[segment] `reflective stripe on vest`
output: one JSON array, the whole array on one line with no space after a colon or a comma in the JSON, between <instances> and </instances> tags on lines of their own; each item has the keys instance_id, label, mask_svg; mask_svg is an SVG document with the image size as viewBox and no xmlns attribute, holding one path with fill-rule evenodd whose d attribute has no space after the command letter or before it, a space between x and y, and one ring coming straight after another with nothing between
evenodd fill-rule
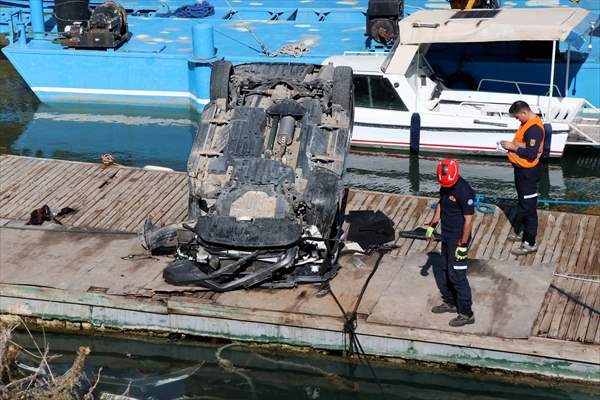
<instances>
[{"instance_id":1,"label":"reflective stripe on vest","mask_svg":"<svg viewBox=\"0 0 600 400\"><path fill-rule=\"evenodd\" d=\"M508 157L510 161L514 164L518 165L525 168L530 168L534 167L539 163L539 159L543 152L544 141L545 135L543 123L541 119L537 116L520 125L513 140L521 147L526 147L524 136L525 132L533 125L538 125L542 130L543 134L541 142L539 145L539 148L537 156L534 160L529 160L521 157L512 151L508 152Z\"/></svg>"}]
</instances>

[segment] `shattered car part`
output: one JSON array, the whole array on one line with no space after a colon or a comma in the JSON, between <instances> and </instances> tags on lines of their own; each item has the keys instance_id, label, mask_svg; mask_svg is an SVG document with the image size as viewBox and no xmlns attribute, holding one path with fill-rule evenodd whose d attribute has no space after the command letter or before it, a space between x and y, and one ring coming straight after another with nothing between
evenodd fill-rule
<instances>
[{"instance_id":1,"label":"shattered car part","mask_svg":"<svg viewBox=\"0 0 600 400\"><path fill-rule=\"evenodd\" d=\"M335 275L337 254L340 246L346 195L342 182L346 158L349 151L353 119L352 68L303 64L263 63L244 64L233 67L230 62L220 61L214 64L211 79L211 100L206 107L188 160L189 204L189 218L197 222L191 229L195 235L194 243L178 248L179 259L166 268L163 275L168 283L182 285L200 285L216 291L223 291L253 286L288 287L301 283L326 281ZM173 241L174 235L163 232L157 235Z\"/></svg>"}]
</instances>

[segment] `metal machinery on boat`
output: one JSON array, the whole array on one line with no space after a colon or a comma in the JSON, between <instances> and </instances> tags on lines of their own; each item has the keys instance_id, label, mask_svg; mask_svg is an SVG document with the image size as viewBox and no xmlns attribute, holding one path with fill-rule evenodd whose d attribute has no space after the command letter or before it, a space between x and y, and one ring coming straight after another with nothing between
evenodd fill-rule
<instances>
[{"instance_id":1,"label":"metal machinery on boat","mask_svg":"<svg viewBox=\"0 0 600 400\"><path fill-rule=\"evenodd\" d=\"M336 275L346 197L346 192L342 182L352 131L353 97L351 68L302 64L253 63L234 66L224 60L213 65L211 81L211 100L205 109L188 161L189 189L189 217L195 224L179 235L192 234L192 238L179 241L178 260L171 263L164 271L166 282L179 285L200 285L216 291L225 291L259 285L270 287L291 287L301 283L325 282ZM171 226L156 229L147 223L143 237L145 246L154 251L167 247L177 229Z\"/></svg>"},{"instance_id":2,"label":"metal machinery on boat","mask_svg":"<svg viewBox=\"0 0 600 400\"><path fill-rule=\"evenodd\" d=\"M480 11L450 11L441 10L417 12L399 22L399 39L389 56L352 55L330 57L323 62L351 66L355 73L355 126L352 145L383 148L418 148L424 151L475 153L499 155L497 141L511 140L519 123L507 113L510 104L517 100L525 100L546 120L547 131L552 133L546 141L546 156L561 157L572 124L580 120L582 110L586 103L585 99L553 97L554 73L548 78L549 96L541 96L448 89L432 69L426 57L429 44L444 42L489 42L519 40L545 40L553 42L565 41L575 48L584 45L590 26L587 10L563 8L547 8L537 10L535 23L523 24L523 20L530 18L526 9L511 9Z\"/></svg>"},{"instance_id":3,"label":"metal machinery on boat","mask_svg":"<svg viewBox=\"0 0 600 400\"><path fill-rule=\"evenodd\" d=\"M63 26L62 30L65 38L61 40L63 46L71 48L94 49L113 49L117 48L128 40L130 36L127 23L127 14L124 8L120 4L113 1L108 1L97 6L93 11L87 20L74 21L67 25Z\"/></svg>"}]
</instances>

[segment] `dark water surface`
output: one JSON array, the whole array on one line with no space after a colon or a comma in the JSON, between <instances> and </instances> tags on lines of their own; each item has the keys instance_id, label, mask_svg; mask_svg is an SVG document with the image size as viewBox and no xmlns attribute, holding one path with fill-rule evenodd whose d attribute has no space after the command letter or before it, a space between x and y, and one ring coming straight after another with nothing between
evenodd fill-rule
<instances>
[{"instance_id":1,"label":"dark water surface","mask_svg":"<svg viewBox=\"0 0 600 400\"><path fill-rule=\"evenodd\" d=\"M40 104L6 59L0 57L0 153L84 161L98 161L101 154L111 152L117 163L134 166L157 165L185 171L186 161L200 115L189 110L124 108L117 106L85 106L75 105L51 106ZM346 181L350 186L372 190L405 194L435 195L438 189L434 169L440 156L430 155L412 157L405 153L386 155L354 152L349 159ZM600 201L600 152L592 149L577 148L569 150L562 159L544 163L545 171L540 190L543 198L582 201ZM477 192L489 196L515 197L512 168L504 158L459 156L463 176L468 179ZM600 213L600 207L574 210L581 212Z\"/></svg>"},{"instance_id":2,"label":"dark water surface","mask_svg":"<svg viewBox=\"0 0 600 400\"><path fill-rule=\"evenodd\" d=\"M234 399L289 400L309 399L438 400L472 399L477 400L553 400L564 399L591 400L600 395L600 389L568 384L556 384L498 376L456 372L405 365L393 365L372 361L373 373L364 362L352 362L340 357L252 349L247 347L231 347L223 349L220 354L222 362L218 363L217 352L220 346L188 341L138 340L112 337L53 334L45 337L34 335L37 345L42 349L45 341L49 344L52 354L61 354L53 363L54 372L62 373L68 369L79 346L88 346L92 351L86 362L85 372L91 382L95 381L98 369L102 367L100 383L95 393L103 393L123 394L129 385L129 396L141 399ZM37 354L31 337L21 333L15 340ZM20 360L24 365L35 365L35 359L24 357ZM229 360L238 373L226 369Z\"/></svg>"}]
</instances>

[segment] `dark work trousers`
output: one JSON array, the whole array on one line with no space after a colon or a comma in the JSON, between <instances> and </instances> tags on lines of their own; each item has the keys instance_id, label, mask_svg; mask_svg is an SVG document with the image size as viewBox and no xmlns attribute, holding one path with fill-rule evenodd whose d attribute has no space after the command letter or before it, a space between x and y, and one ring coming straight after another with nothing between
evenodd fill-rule
<instances>
[{"instance_id":1,"label":"dark work trousers","mask_svg":"<svg viewBox=\"0 0 600 400\"><path fill-rule=\"evenodd\" d=\"M467 277L467 261L459 261L455 260L455 254L458 238L447 241L443 239L442 244L442 261L441 265L434 265L433 270L437 286L441 293L444 302L456 306L458 313L470 316L472 315L472 300L471 289Z\"/></svg>"},{"instance_id":2,"label":"dark work trousers","mask_svg":"<svg viewBox=\"0 0 600 400\"><path fill-rule=\"evenodd\" d=\"M539 183L541 171L540 163L532 168L514 168L514 178L518 197L519 213L515 222L514 228L516 233L523 231L523 240L531 245L535 244L538 225L537 207Z\"/></svg>"}]
</instances>

